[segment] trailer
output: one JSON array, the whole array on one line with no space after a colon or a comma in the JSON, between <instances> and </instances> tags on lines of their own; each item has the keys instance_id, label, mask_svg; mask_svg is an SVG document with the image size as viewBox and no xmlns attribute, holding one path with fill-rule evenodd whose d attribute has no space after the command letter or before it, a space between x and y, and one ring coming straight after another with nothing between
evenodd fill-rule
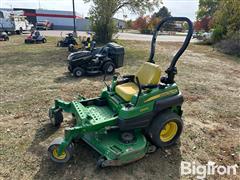
<instances>
[{"instance_id":1,"label":"trailer","mask_svg":"<svg viewBox=\"0 0 240 180\"><path fill-rule=\"evenodd\" d=\"M22 11L14 11L0 10L0 32L5 32L13 34L20 34L24 31L30 31L33 27L33 25L29 23L26 19L26 16L22 15L25 13Z\"/></svg>"}]
</instances>

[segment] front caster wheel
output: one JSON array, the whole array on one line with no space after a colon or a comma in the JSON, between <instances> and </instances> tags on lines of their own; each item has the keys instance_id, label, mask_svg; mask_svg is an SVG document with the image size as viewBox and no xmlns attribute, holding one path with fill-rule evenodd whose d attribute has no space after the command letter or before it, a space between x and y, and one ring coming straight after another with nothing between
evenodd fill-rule
<instances>
[{"instance_id":1,"label":"front caster wheel","mask_svg":"<svg viewBox=\"0 0 240 180\"><path fill-rule=\"evenodd\" d=\"M63 116L62 111L61 109L53 110L50 108L49 111L49 116L51 123L54 127L59 127L63 121Z\"/></svg>"},{"instance_id":2,"label":"front caster wheel","mask_svg":"<svg viewBox=\"0 0 240 180\"><path fill-rule=\"evenodd\" d=\"M106 167L105 163L106 159L104 157L100 157L97 161L96 166L97 164L97 168L102 168Z\"/></svg>"},{"instance_id":3,"label":"front caster wheel","mask_svg":"<svg viewBox=\"0 0 240 180\"><path fill-rule=\"evenodd\" d=\"M64 163L68 162L71 158L73 154L73 149L74 151L73 145L72 143L67 146L62 152L61 154L58 154L58 148L63 141L63 138L59 137L60 138L56 138L50 145L48 149L48 152L50 157L52 161L59 163Z\"/></svg>"},{"instance_id":4,"label":"front caster wheel","mask_svg":"<svg viewBox=\"0 0 240 180\"><path fill-rule=\"evenodd\" d=\"M149 154L154 153L157 149L158 148L154 145L150 145L148 148L147 153Z\"/></svg>"}]
</instances>

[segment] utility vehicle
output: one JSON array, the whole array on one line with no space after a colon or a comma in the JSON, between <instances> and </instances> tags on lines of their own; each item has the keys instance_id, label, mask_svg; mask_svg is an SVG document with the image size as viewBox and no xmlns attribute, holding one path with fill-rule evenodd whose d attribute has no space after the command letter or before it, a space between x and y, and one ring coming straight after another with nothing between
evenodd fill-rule
<instances>
[{"instance_id":1,"label":"utility vehicle","mask_svg":"<svg viewBox=\"0 0 240 180\"><path fill-rule=\"evenodd\" d=\"M38 30L42 30L40 29L45 30L53 30L53 28L54 24L47 20L42 20L44 21L37 21L36 25L36 29Z\"/></svg>"},{"instance_id":2,"label":"utility vehicle","mask_svg":"<svg viewBox=\"0 0 240 180\"><path fill-rule=\"evenodd\" d=\"M13 34L22 34L22 32L27 31L31 31L33 27L33 25L29 23L26 19L26 16L24 16L24 12L22 11L14 11L4 10L0 10L0 32L5 32Z\"/></svg>"},{"instance_id":3,"label":"utility vehicle","mask_svg":"<svg viewBox=\"0 0 240 180\"><path fill-rule=\"evenodd\" d=\"M57 138L49 146L48 151L51 159L56 162L60 163L64 163L70 160L73 154L74 141L80 138L101 155L96 164L100 167L113 166L118 166L132 162L141 159L148 153L154 152L159 147L167 147L174 144L179 138L183 128L182 113L182 109L183 97L180 92L174 78L177 73L176 63L189 44L193 32L192 23L188 18L182 17L169 17L162 20L156 29L153 35L149 60L142 65L135 75L131 75L123 76L121 80L114 74L111 85L106 85L100 96L92 99L79 98L79 99L71 102L67 102L57 99L54 106L49 111L49 116L53 125L59 127L63 121L63 111L72 114L76 122L74 127L65 128L64 138ZM158 33L163 24L169 21L187 21L189 30L183 45L174 57L170 65L165 72L168 75L161 77L161 71L159 66L154 63L155 46Z\"/></svg>"}]
</instances>

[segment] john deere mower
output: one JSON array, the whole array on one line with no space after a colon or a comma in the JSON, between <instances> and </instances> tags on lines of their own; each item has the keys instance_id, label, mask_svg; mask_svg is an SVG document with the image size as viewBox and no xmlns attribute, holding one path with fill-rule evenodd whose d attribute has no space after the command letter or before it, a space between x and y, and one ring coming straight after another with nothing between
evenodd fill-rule
<instances>
[{"instance_id":1,"label":"john deere mower","mask_svg":"<svg viewBox=\"0 0 240 180\"><path fill-rule=\"evenodd\" d=\"M164 148L174 144L179 138L183 128L182 113L182 109L183 97L180 92L174 78L177 73L176 63L187 47L191 39L193 31L191 22L188 18L182 17L170 17L162 20L154 32L151 45L150 59L141 66L135 75L128 75L121 78L115 74L110 85L106 84L106 88L104 88L99 97L88 99L82 97L77 100L71 102L67 102L57 99L54 106L49 111L49 116L51 121L54 126L59 127L63 121L63 112L71 113L75 121L75 125L72 127L65 128L65 132L64 137L55 139L50 145L48 149L50 157L54 162L61 163L65 163L70 160L73 154L74 142L80 138L101 155L97 162L98 167L114 166L118 166L138 160L144 157L147 153L151 153L160 147ZM159 31L163 24L170 21L186 21L188 24L188 33L182 46L172 60L170 65L166 71L166 75L161 78L161 71L159 66L155 64L154 59L156 39Z\"/></svg>"}]
</instances>

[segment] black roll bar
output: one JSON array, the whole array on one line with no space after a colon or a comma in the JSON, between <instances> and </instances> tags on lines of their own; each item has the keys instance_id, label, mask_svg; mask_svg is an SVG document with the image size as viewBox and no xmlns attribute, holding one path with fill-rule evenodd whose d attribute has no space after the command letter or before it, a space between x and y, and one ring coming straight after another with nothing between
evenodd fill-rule
<instances>
[{"instance_id":1,"label":"black roll bar","mask_svg":"<svg viewBox=\"0 0 240 180\"><path fill-rule=\"evenodd\" d=\"M174 81L174 77L177 72L177 70L175 66L178 60L188 46L192 36L193 32L193 26L192 21L185 17L166 17L168 18L164 18L158 25L155 30L153 34L151 45L151 50L149 60L149 62L154 63L155 63L153 59L154 59L156 43L157 36L160 29L163 25L164 24L169 21L184 21L188 23L188 33L184 41L182 46L175 55L172 60L170 65L166 71L165 71L168 75L169 76L165 78L164 83L173 83Z\"/></svg>"}]
</instances>

